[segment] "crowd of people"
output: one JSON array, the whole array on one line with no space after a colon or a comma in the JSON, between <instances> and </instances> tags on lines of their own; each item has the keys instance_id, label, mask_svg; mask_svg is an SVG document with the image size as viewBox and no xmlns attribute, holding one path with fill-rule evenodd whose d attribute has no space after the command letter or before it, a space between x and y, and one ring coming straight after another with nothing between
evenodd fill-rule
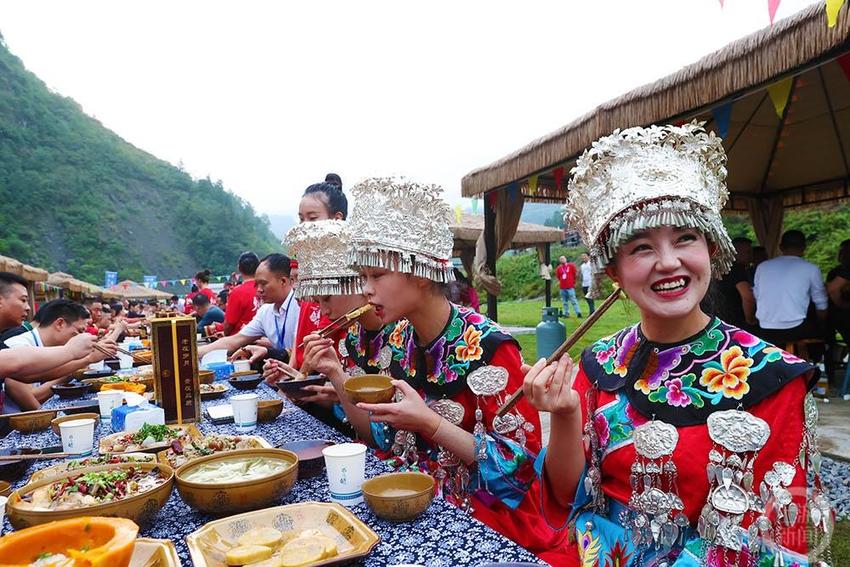
<instances>
[{"instance_id":1,"label":"crowd of people","mask_svg":"<svg viewBox=\"0 0 850 567\"><path fill-rule=\"evenodd\" d=\"M828 301L847 309L848 268L837 269L826 288L804 260L799 234L785 233L782 257L759 264L748 293L736 278L747 271L744 241L730 241L719 216L727 197L725 155L719 139L695 124L627 129L601 139L579 159L569 182L567 216L589 248L579 269L562 257L556 273L566 306L582 317L574 289L607 276L624 291L640 312L640 322L592 343L578 359L526 364L516 340L477 310L468 281L459 289L452 257L451 210L438 187L392 178L367 179L351 189L356 205L351 212L338 175L306 188L299 205L299 221L284 237L287 254L241 254L236 267L243 281L229 288L224 309L208 286L209 272L199 272L191 298L172 298L171 306L199 316L201 328L211 326L218 340L198 348L200 355L225 348L232 358L248 358L271 384L294 374L326 376L326 384L308 387L309 397L294 400L305 409L371 448L395 470L418 470L434 476L440 496L554 565L631 566L823 565L817 553L829 536L832 513L819 476L816 405L810 393L818 368L782 349L784 340L804 324L799 312L810 298L817 313L828 312ZM111 333L121 331L140 314L135 304L104 328L106 306L85 311L63 302L43 314L19 347L0 351L0 375L24 384L97 359L86 325ZM390 375L397 392L391 404L353 404L343 390L347 378L364 373ZM740 293L742 320L723 320L701 304L715 278ZM25 285L0 277L0 322L19 327L27 316ZM330 322L367 305L372 306L361 319L330 337L320 333ZM780 296L773 270L800 275L799 297ZM776 333L778 347L750 331L755 322ZM539 413L550 413L551 435L545 447ZM524 396L506 412L499 408L518 390ZM29 393L38 401L41 385Z\"/></svg>"}]
</instances>

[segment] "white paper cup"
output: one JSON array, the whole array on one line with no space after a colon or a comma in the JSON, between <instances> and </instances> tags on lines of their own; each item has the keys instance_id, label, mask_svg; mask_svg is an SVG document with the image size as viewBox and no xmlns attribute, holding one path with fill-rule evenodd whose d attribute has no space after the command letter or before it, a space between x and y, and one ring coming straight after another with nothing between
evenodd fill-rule
<instances>
[{"instance_id":1,"label":"white paper cup","mask_svg":"<svg viewBox=\"0 0 850 567\"><path fill-rule=\"evenodd\" d=\"M133 369L133 357L129 355L124 354L118 351L117 356L119 363L119 369Z\"/></svg>"},{"instance_id":2,"label":"white paper cup","mask_svg":"<svg viewBox=\"0 0 850 567\"><path fill-rule=\"evenodd\" d=\"M242 394L233 396L229 398L233 411L235 429L239 432L250 432L256 430L257 418L258 395L253 393L251 394Z\"/></svg>"},{"instance_id":3,"label":"white paper cup","mask_svg":"<svg viewBox=\"0 0 850 567\"><path fill-rule=\"evenodd\" d=\"M94 428L95 419L86 418L66 421L59 423L60 434L62 441L63 452L83 456L91 454L93 446Z\"/></svg>"},{"instance_id":4,"label":"white paper cup","mask_svg":"<svg viewBox=\"0 0 850 567\"><path fill-rule=\"evenodd\" d=\"M344 443L327 447L322 451L325 459L331 500L348 507L357 505L363 501L362 485L364 481L365 471L365 456L367 447L359 443Z\"/></svg>"},{"instance_id":5,"label":"white paper cup","mask_svg":"<svg viewBox=\"0 0 850 567\"><path fill-rule=\"evenodd\" d=\"M122 405L124 394L124 392L119 390L106 390L104 391L99 391L96 395L98 400L100 413L101 417L111 419L111 414L113 409Z\"/></svg>"},{"instance_id":6,"label":"white paper cup","mask_svg":"<svg viewBox=\"0 0 850 567\"><path fill-rule=\"evenodd\" d=\"M233 362L234 372L247 372L251 370L250 362L247 360L237 360Z\"/></svg>"}]
</instances>

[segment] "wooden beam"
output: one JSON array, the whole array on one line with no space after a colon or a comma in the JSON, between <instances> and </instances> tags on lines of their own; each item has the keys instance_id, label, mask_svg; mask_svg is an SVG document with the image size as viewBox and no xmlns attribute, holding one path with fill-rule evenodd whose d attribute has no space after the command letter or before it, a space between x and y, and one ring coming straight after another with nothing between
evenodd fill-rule
<instances>
[{"instance_id":1,"label":"wooden beam","mask_svg":"<svg viewBox=\"0 0 850 567\"><path fill-rule=\"evenodd\" d=\"M494 208L489 205L487 195L485 192L484 197L484 239L487 258L486 264L492 276L496 278L496 235L495 231L496 215ZM487 315L492 321L497 321L497 298L494 294L487 293Z\"/></svg>"},{"instance_id":2,"label":"wooden beam","mask_svg":"<svg viewBox=\"0 0 850 567\"><path fill-rule=\"evenodd\" d=\"M552 283L551 278L545 280L545 307L551 307L552 293ZM551 266L551 243L546 243L544 250L544 262L547 266Z\"/></svg>"}]
</instances>

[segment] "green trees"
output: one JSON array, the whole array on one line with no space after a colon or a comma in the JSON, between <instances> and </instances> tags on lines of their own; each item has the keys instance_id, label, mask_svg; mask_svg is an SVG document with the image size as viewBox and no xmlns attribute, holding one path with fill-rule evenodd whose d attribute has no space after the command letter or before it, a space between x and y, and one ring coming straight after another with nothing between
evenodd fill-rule
<instances>
[{"instance_id":1,"label":"green trees","mask_svg":"<svg viewBox=\"0 0 850 567\"><path fill-rule=\"evenodd\" d=\"M143 273L157 274L162 279L190 275L204 267L219 273L230 273L240 252L251 249L262 255L278 248L267 222L257 216L251 206L209 179L196 181L181 170L129 144L84 113L76 102L50 91L42 81L25 69L21 61L0 44L0 253L49 269L66 271L94 283L102 281L104 270L117 270L122 278L141 279Z\"/></svg>"}]
</instances>

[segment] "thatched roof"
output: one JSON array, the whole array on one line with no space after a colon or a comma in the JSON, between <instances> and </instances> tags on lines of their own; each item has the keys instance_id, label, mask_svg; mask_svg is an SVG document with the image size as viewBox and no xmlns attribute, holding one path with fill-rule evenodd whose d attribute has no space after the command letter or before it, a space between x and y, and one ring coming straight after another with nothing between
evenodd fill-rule
<instances>
[{"instance_id":1,"label":"thatched roof","mask_svg":"<svg viewBox=\"0 0 850 567\"><path fill-rule=\"evenodd\" d=\"M48 276L48 271L28 265L10 257L0 256L0 271L5 271L19 275L31 282L42 282L47 280Z\"/></svg>"},{"instance_id":2,"label":"thatched roof","mask_svg":"<svg viewBox=\"0 0 850 567\"><path fill-rule=\"evenodd\" d=\"M159 290L153 288L149 288L139 284L131 280L124 280L115 285L108 288L108 291L116 294L125 299L169 299L172 294Z\"/></svg>"},{"instance_id":3,"label":"thatched roof","mask_svg":"<svg viewBox=\"0 0 850 567\"><path fill-rule=\"evenodd\" d=\"M80 293L86 296L95 297L108 297L112 296L107 291L98 286L78 279L68 273L60 272L50 273L47 279L48 284L68 290L76 293Z\"/></svg>"},{"instance_id":4,"label":"thatched roof","mask_svg":"<svg viewBox=\"0 0 850 567\"><path fill-rule=\"evenodd\" d=\"M539 244L559 242L564 236L561 229L530 223L520 222L511 244L511 248L527 248ZM478 239L484 228L484 219L483 215L464 214L461 217L461 223L453 222L451 228L454 238L454 249L459 250L463 248L474 248Z\"/></svg>"},{"instance_id":5,"label":"thatched roof","mask_svg":"<svg viewBox=\"0 0 850 567\"><path fill-rule=\"evenodd\" d=\"M534 141L513 153L485 167L470 172L462 179L462 195L470 197L523 180L534 174L544 174L558 166L565 166L564 184L577 156L596 139L617 129L656 123L673 123L695 117L710 118L711 108L735 100L728 140L734 136L735 108L741 98L748 97L760 101L751 114L766 107L773 112L769 99L764 105L765 88L779 80L809 71L815 73L810 84L822 83L826 74L811 70L850 50L850 15L847 7L841 10L836 27L827 28L823 4L819 3L756 33L736 41L667 77L636 89L601 105L558 130ZM761 124L764 128L754 133L754 138L767 139L768 163L752 175L763 185L756 189L760 192L769 181L766 176L773 166L776 148L782 144L772 140L777 120L774 112L773 124ZM844 91L828 95L835 107L829 111L841 112L839 125L834 128L846 140L850 141L850 128L843 130L850 119ZM753 188L734 186L734 164L730 155L730 191L746 194ZM539 192L536 200L547 200L547 192ZM831 128L828 113L823 128ZM746 116L739 116L737 121L750 123ZM563 193L549 197L562 201ZM835 64L838 79L845 79ZM802 141L801 146L811 148L812 144ZM806 179L804 183L812 184L819 181ZM783 132L781 122L776 137ZM815 145L825 144L822 137Z\"/></svg>"}]
</instances>

